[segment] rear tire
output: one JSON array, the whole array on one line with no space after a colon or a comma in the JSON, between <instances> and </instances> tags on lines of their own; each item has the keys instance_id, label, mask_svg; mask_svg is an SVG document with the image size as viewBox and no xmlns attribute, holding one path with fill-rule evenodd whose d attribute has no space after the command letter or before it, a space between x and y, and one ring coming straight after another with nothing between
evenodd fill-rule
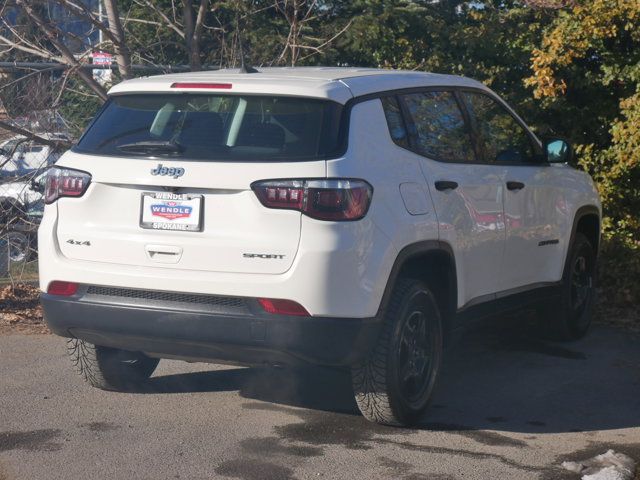
<instances>
[{"instance_id":1,"label":"rear tire","mask_svg":"<svg viewBox=\"0 0 640 480\"><path fill-rule=\"evenodd\" d=\"M400 279L395 287L384 319L381 333L369 356L361 363L352 367L352 382L356 402L364 417L373 422L395 426L409 426L417 422L428 406L436 383L442 360L442 324L437 302L428 287L418 280Z\"/></svg>"},{"instance_id":2,"label":"rear tire","mask_svg":"<svg viewBox=\"0 0 640 480\"><path fill-rule=\"evenodd\" d=\"M562 282L560 298L556 301L551 302L540 309L539 318L544 336L551 339L565 341L576 340L585 336L590 329L595 297L596 271L596 255L593 247L585 235L578 231L569 252Z\"/></svg>"},{"instance_id":3,"label":"rear tire","mask_svg":"<svg viewBox=\"0 0 640 480\"><path fill-rule=\"evenodd\" d=\"M78 372L88 384L99 389L114 391L125 391L134 390L144 383L152 374L159 363L159 359L151 358L139 352L133 352L94 345L79 339L69 339L67 349L72 361Z\"/></svg>"}]
</instances>

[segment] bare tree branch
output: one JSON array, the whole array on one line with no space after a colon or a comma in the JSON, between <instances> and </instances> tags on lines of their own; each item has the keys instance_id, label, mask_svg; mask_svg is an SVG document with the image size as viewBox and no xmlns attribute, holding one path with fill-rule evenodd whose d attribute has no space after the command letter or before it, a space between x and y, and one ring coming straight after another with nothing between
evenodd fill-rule
<instances>
[{"instance_id":1,"label":"bare tree branch","mask_svg":"<svg viewBox=\"0 0 640 480\"><path fill-rule=\"evenodd\" d=\"M345 31L351 24L351 22L337 34L330 39L323 42L319 39L302 35L308 28L307 24L323 16L315 14L318 12L318 0L274 0L273 6L285 19L289 25L289 31L282 50L279 56L273 63L283 63L288 55L289 59L289 63L293 66L299 61L321 52L323 48L328 45ZM307 44L302 41L306 39L323 43L317 46ZM311 54L301 57L301 50L313 50Z\"/></svg>"},{"instance_id":2,"label":"bare tree branch","mask_svg":"<svg viewBox=\"0 0 640 480\"><path fill-rule=\"evenodd\" d=\"M151 9L162 18L166 25L177 33L181 38L185 39L185 34L182 28L179 27L177 23L172 21L167 15L149 0L139 0L143 3L137 2L136 3L146 6Z\"/></svg>"},{"instance_id":3,"label":"bare tree branch","mask_svg":"<svg viewBox=\"0 0 640 480\"><path fill-rule=\"evenodd\" d=\"M70 0L56 0L58 4L66 7L70 10L78 14L82 17L90 21L92 25L93 25L100 30L115 44L117 40L109 29L105 24L101 22L97 15L89 10L84 4L77 4Z\"/></svg>"},{"instance_id":4,"label":"bare tree branch","mask_svg":"<svg viewBox=\"0 0 640 480\"><path fill-rule=\"evenodd\" d=\"M29 17L44 33L53 46L57 49L61 56L59 60L69 66L73 66L78 67L80 64L66 45L60 39L60 31L53 28L46 22L39 15L28 1L22 0L17 0L18 4L23 7L25 12ZM103 100L107 100L107 95L105 89L93 78L91 74L80 67L77 71L80 78Z\"/></svg>"},{"instance_id":5,"label":"bare tree branch","mask_svg":"<svg viewBox=\"0 0 640 480\"><path fill-rule=\"evenodd\" d=\"M303 60L312 56L318 53L321 53L323 48L327 46L347 31L353 23L355 19L351 19L345 27L344 27L337 33L332 37L320 45L316 47L306 47L302 46L299 48L310 48L315 51L303 57L299 60Z\"/></svg>"},{"instance_id":6,"label":"bare tree branch","mask_svg":"<svg viewBox=\"0 0 640 480\"><path fill-rule=\"evenodd\" d=\"M10 40L10 39L4 36L0 35L0 41L12 49L16 49L21 51L35 55L48 60L54 60L60 63L65 63L65 61L62 57L55 55L50 52L25 46L18 42Z\"/></svg>"},{"instance_id":7,"label":"bare tree branch","mask_svg":"<svg viewBox=\"0 0 640 480\"><path fill-rule=\"evenodd\" d=\"M36 134L25 129L11 124L0 119L0 128L2 128L22 136L26 137L28 139L36 141L39 143L50 146L56 148L64 148L68 149L73 145L69 142L61 139L59 140L51 140Z\"/></svg>"}]
</instances>

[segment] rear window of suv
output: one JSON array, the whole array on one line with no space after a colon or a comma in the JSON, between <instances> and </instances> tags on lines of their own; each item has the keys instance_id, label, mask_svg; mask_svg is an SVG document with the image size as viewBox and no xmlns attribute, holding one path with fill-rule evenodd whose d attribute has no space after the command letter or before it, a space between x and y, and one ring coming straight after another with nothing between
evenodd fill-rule
<instances>
[{"instance_id":1,"label":"rear window of suv","mask_svg":"<svg viewBox=\"0 0 640 480\"><path fill-rule=\"evenodd\" d=\"M259 161L264 160L287 161L314 159L332 156L340 151L340 123L343 106L335 102L301 97L265 96L170 94L137 94L112 97L96 119L74 148L76 152L100 155L153 157L166 156L174 159L220 161Z\"/></svg>"}]
</instances>

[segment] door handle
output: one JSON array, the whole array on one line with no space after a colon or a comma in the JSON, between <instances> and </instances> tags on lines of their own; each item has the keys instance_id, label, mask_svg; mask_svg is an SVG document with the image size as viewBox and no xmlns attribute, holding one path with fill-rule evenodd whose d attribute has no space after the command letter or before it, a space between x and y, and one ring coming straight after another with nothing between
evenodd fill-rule
<instances>
[{"instance_id":1,"label":"door handle","mask_svg":"<svg viewBox=\"0 0 640 480\"><path fill-rule=\"evenodd\" d=\"M515 181L507 181L506 184L508 190L515 191L523 189L525 186L525 184L521 182Z\"/></svg>"},{"instance_id":2,"label":"door handle","mask_svg":"<svg viewBox=\"0 0 640 480\"><path fill-rule=\"evenodd\" d=\"M458 187L458 183L454 181L450 181L443 180L439 181L435 181L435 188L439 191L454 190Z\"/></svg>"}]
</instances>

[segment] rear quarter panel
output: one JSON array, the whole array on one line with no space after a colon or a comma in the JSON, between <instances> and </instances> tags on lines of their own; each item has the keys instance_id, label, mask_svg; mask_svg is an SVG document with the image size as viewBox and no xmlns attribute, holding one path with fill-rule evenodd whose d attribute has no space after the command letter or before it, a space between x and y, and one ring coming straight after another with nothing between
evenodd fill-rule
<instances>
[{"instance_id":1,"label":"rear quarter panel","mask_svg":"<svg viewBox=\"0 0 640 480\"><path fill-rule=\"evenodd\" d=\"M361 222L367 234L358 238L357 253L358 286L368 297L367 312L375 312L379 306L398 252L408 245L422 240L438 240L438 225L430 194L420 168L419 161L415 155L395 145L391 139L380 99L374 99L353 105L349 135L349 146L345 158L327 161L327 177L347 177L364 179L373 186L373 197L368 215ZM411 215L401 195L401 185L408 183L414 186L413 193L422 195L422 204L426 206L422 215ZM357 280L350 276L352 282Z\"/></svg>"}]
</instances>

